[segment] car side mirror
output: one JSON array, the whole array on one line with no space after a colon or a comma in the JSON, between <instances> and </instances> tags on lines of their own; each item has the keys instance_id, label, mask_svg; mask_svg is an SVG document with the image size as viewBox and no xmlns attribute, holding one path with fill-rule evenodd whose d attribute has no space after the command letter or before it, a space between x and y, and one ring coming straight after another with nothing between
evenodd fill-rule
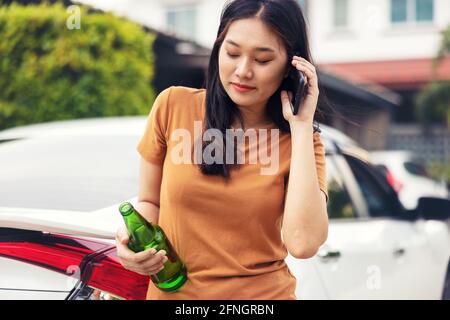
<instances>
[{"instance_id":1,"label":"car side mirror","mask_svg":"<svg viewBox=\"0 0 450 320\"><path fill-rule=\"evenodd\" d=\"M427 197L421 197L418 201L418 205L416 209L418 214L422 217L427 220L445 220L450 219L450 200L441 198Z\"/></svg>"}]
</instances>

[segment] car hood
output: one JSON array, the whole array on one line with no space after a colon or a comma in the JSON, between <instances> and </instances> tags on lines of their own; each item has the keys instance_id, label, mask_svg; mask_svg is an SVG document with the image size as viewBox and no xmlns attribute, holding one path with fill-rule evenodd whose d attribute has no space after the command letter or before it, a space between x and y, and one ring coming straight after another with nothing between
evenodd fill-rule
<instances>
[{"instance_id":1,"label":"car hood","mask_svg":"<svg viewBox=\"0 0 450 320\"><path fill-rule=\"evenodd\" d=\"M124 223L118 211L118 206L112 206L101 210L90 212L68 211L40 209L16 208L0 207L0 227L12 228L64 234L96 238L110 239L114 239L117 229Z\"/></svg>"}]
</instances>

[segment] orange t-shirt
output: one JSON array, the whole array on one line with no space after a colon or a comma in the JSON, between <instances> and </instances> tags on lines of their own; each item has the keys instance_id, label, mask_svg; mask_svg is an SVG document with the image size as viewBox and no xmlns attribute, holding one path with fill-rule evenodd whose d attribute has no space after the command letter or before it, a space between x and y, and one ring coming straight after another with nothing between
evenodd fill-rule
<instances>
[{"instance_id":1,"label":"orange t-shirt","mask_svg":"<svg viewBox=\"0 0 450 320\"><path fill-rule=\"evenodd\" d=\"M151 163L163 165L160 201L159 223L187 268L188 280L180 290L174 293L167 293L158 289L150 282L147 299L201 299L205 300L260 299L295 299L296 280L285 262L288 252L282 240L281 226L291 151L290 134L279 131L278 148L279 160L276 169L262 175L262 169L270 167L268 162L259 161L249 162L250 148L256 148L272 153L271 134L268 130L266 139L257 139L256 143L245 142L245 164L240 164L239 170L231 170L228 183L222 176L207 176L202 174L193 157L189 157L190 161L180 161L189 151L180 147L180 142L184 141L194 149L198 130L198 120L203 125L206 90L177 86L173 86L159 93L150 112L145 132L137 148L142 157ZM317 131L313 135L319 187L329 199L327 193L324 147ZM266 129L276 129L274 122Z\"/></svg>"}]
</instances>

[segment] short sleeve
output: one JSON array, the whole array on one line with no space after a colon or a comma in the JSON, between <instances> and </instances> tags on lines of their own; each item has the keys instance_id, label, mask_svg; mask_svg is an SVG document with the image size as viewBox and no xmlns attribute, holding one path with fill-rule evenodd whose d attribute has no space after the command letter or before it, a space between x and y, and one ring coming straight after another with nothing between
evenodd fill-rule
<instances>
[{"instance_id":1,"label":"short sleeve","mask_svg":"<svg viewBox=\"0 0 450 320\"><path fill-rule=\"evenodd\" d=\"M316 132L313 134L314 148L315 158L318 180L320 189L325 193L327 204L328 202L328 194L327 183L326 166L325 149L323 144L321 140L320 132Z\"/></svg>"},{"instance_id":2,"label":"short sleeve","mask_svg":"<svg viewBox=\"0 0 450 320\"><path fill-rule=\"evenodd\" d=\"M167 132L169 115L168 112L168 107L170 92L170 87L160 92L155 100L148 117L144 133L137 147L138 152L143 158L152 163L162 165L165 158L167 147Z\"/></svg>"}]
</instances>

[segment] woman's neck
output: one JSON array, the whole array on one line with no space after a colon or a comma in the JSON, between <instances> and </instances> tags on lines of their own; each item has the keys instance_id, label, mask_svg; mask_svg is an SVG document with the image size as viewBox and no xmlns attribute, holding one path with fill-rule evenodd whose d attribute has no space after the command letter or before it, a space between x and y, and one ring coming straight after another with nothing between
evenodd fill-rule
<instances>
[{"instance_id":1,"label":"woman's neck","mask_svg":"<svg viewBox=\"0 0 450 320\"><path fill-rule=\"evenodd\" d=\"M273 122L267 114L265 106L260 108L253 108L243 107L237 106L243 118L245 128L257 128L267 126ZM239 128L241 127L239 119L235 118L232 124L232 128Z\"/></svg>"}]
</instances>

